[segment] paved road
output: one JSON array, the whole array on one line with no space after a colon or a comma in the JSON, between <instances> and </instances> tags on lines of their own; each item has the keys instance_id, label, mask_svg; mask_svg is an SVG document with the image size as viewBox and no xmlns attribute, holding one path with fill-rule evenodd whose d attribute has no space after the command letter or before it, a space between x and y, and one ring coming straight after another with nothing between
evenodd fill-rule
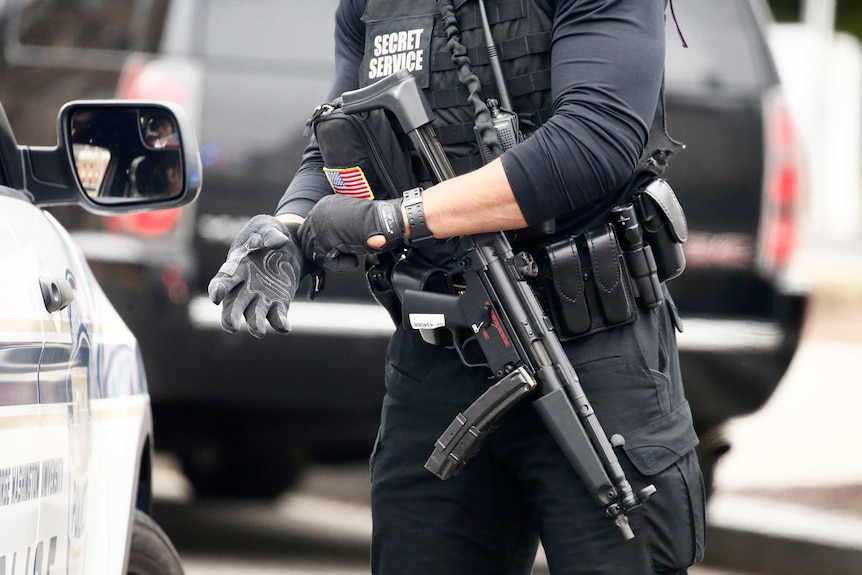
<instances>
[{"instance_id":1,"label":"paved road","mask_svg":"<svg viewBox=\"0 0 862 575\"><path fill-rule=\"evenodd\" d=\"M860 374L862 351L862 286L837 285L819 289L809 303L802 342L786 375L767 404L755 415L734 420L726 429L734 446L717 470L716 481L724 491L764 489L786 489L815 486L862 484L862 450L845 448L862 436L862 419L859 415L859 407L862 402L862 378Z\"/></svg>"},{"instance_id":2,"label":"paved road","mask_svg":"<svg viewBox=\"0 0 862 575\"><path fill-rule=\"evenodd\" d=\"M359 575L369 573L367 557L371 526L370 514L367 504L367 475L363 466L314 468L297 490L271 504L247 503L202 504L191 500L187 485L170 460L162 458L157 465L156 488L160 498L155 511L156 518L170 536L182 556L187 575L268 575L277 573L283 575ZM746 573L699 566L690 571L690 575L751 575ZM533 574L540 575L549 573L541 553Z\"/></svg>"}]
</instances>

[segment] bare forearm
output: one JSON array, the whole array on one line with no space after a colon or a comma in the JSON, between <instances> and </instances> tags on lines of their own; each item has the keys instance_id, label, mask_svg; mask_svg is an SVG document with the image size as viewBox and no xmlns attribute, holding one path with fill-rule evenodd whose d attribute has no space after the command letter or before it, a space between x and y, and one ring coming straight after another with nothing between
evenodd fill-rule
<instances>
[{"instance_id":1,"label":"bare forearm","mask_svg":"<svg viewBox=\"0 0 862 575\"><path fill-rule=\"evenodd\" d=\"M524 228L526 222L516 201L500 161L496 160L483 168L436 185L423 192L423 204L428 227L436 238L445 238L470 234Z\"/></svg>"}]
</instances>

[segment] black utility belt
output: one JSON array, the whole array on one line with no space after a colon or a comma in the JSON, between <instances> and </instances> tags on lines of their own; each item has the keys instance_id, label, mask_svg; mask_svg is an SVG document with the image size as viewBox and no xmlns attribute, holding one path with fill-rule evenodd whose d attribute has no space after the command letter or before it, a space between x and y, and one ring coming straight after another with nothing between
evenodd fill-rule
<instances>
[{"instance_id":1,"label":"black utility belt","mask_svg":"<svg viewBox=\"0 0 862 575\"><path fill-rule=\"evenodd\" d=\"M682 245L687 238L687 228L683 212L673 191L664 180L654 179L634 193L630 202L611 209L609 221L580 233L555 238L541 245L533 252L539 264L539 276L529 281L554 324L559 338L564 342L637 320L639 306L648 309L660 306L664 300L664 292L661 284L680 275L686 265Z\"/></svg>"},{"instance_id":2,"label":"black utility belt","mask_svg":"<svg viewBox=\"0 0 862 575\"><path fill-rule=\"evenodd\" d=\"M680 275L686 265L682 245L687 238L687 227L683 211L672 189L664 180L654 179L635 191L630 202L617 206L610 211L609 221L577 234L558 234L527 249L538 263L538 276L528 280L554 325L560 340L566 341L635 321L640 307L648 309L661 305L664 300L664 291L661 284ZM368 271L369 285L374 296L389 312L396 324L401 323L400 305L404 292L408 289L454 294L464 289L459 280L459 276L441 268L430 267L409 258L398 262L371 266ZM436 334L429 342L445 345L450 341L444 330L435 330Z\"/></svg>"}]
</instances>

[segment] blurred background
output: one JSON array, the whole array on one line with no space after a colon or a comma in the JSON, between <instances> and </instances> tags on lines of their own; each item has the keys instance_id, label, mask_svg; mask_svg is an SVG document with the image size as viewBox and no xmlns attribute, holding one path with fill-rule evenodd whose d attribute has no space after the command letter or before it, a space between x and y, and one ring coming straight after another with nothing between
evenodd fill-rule
<instances>
[{"instance_id":1,"label":"blurred background","mask_svg":"<svg viewBox=\"0 0 862 575\"><path fill-rule=\"evenodd\" d=\"M51 209L76 238L104 289L139 340L147 369L159 457L156 481L159 520L186 560L188 572L364 573L369 533L367 458L375 436L382 390L380 375L391 321L369 298L362 274L330 275L324 295L313 304L299 300L291 309L292 334L258 341L243 333L229 336L218 327L218 309L206 299L206 284L223 260L231 239L254 213L271 213L295 170L306 141L302 131L315 106L325 101L332 72L332 17L338 0L0 0L0 98L20 144L56 145L54 113L68 100L113 98L166 99L182 103L193 119L204 165L203 193L197 203L178 210L95 220L77 207ZM862 4L854 0L677 0L673 5L677 27L668 24L667 97L670 134L687 145L666 174L685 208L689 226L686 273L669 284L686 326L679 338L685 380L701 444L698 451L710 488L708 557L697 573L860 573L862 562L862 458L853 444L862 434L860 375L855 362L862 348Z\"/></svg>"}]
</instances>

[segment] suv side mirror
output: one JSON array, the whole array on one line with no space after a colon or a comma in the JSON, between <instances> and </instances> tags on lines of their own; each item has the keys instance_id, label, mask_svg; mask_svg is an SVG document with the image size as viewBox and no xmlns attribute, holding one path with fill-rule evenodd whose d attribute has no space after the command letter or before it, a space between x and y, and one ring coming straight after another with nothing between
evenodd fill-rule
<instances>
[{"instance_id":1,"label":"suv side mirror","mask_svg":"<svg viewBox=\"0 0 862 575\"><path fill-rule=\"evenodd\" d=\"M25 189L33 195L35 204L43 207L76 203L91 212L99 214L129 213L146 210L178 207L194 201L200 190L202 179L201 163L195 135L185 110L178 105L168 102L116 100L72 101L61 109L58 116L58 145L54 147L35 147L19 146L23 160Z\"/></svg>"}]
</instances>

